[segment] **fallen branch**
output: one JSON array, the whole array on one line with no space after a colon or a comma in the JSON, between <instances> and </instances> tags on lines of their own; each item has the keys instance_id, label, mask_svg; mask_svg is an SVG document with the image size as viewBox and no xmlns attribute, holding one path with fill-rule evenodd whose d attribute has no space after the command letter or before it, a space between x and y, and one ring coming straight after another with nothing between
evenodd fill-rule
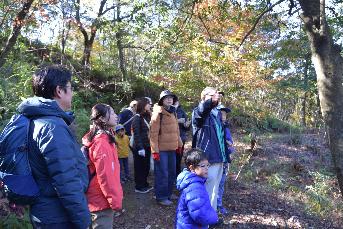
<instances>
[{"instance_id":1,"label":"fallen branch","mask_svg":"<svg viewBox=\"0 0 343 229\"><path fill-rule=\"evenodd\" d=\"M240 174L243 169L244 166L249 163L250 159L253 155L254 154L254 150L251 150L251 152L248 157L245 163L243 163L241 167L240 168L240 169L234 180L236 181L238 178ZM244 150L244 154L245 152L247 150Z\"/></svg>"}]
</instances>

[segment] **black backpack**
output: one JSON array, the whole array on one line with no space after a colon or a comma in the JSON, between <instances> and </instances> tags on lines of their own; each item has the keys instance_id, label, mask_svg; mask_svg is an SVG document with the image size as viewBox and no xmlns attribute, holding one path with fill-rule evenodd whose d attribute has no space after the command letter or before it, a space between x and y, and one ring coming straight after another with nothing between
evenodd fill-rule
<instances>
[{"instance_id":1,"label":"black backpack","mask_svg":"<svg viewBox=\"0 0 343 229\"><path fill-rule=\"evenodd\" d=\"M29 143L30 140L29 135L31 120L25 116L20 114L15 114L0 134L0 180L2 184L0 189L4 196L6 196L9 201L18 205L29 205L34 203L39 194L39 189L35 180L32 174L28 156L30 152Z\"/></svg>"}]
</instances>

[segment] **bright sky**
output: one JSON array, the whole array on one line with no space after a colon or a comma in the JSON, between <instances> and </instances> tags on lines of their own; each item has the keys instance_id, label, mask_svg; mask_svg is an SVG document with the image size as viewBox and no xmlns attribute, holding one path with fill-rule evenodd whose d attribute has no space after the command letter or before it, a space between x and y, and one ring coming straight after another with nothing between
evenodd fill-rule
<instances>
[{"instance_id":1,"label":"bright sky","mask_svg":"<svg viewBox=\"0 0 343 229\"><path fill-rule=\"evenodd\" d=\"M27 37L28 37L33 40L37 40L38 39L42 42L47 44L48 43L54 42L57 38L58 37L58 33L62 30L63 25L62 20L62 16L61 11L57 9L59 13L59 14L56 19L41 22L41 26L35 30L29 30L29 32L25 33ZM85 13L84 11L85 9L88 17L95 18L96 16L98 8L99 10L100 1L98 0L81 0L81 14ZM113 4L113 1L107 1L111 4ZM106 14L110 14L110 11L109 13Z\"/></svg>"}]
</instances>

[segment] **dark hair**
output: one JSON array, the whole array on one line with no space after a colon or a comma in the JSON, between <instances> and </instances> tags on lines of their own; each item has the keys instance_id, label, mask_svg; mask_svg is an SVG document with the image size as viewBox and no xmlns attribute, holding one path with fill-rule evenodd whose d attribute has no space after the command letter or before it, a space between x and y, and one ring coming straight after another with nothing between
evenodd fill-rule
<instances>
[{"instance_id":1,"label":"dark hair","mask_svg":"<svg viewBox=\"0 0 343 229\"><path fill-rule=\"evenodd\" d=\"M72 75L70 71L66 68L60 65L49 65L51 66L46 66L39 69L34 73L32 87L34 95L48 99L53 99L55 95L55 90L57 86L65 87L69 81L70 83L71 81L71 77ZM63 89L66 90L66 88Z\"/></svg>"},{"instance_id":2,"label":"dark hair","mask_svg":"<svg viewBox=\"0 0 343 229\"><path fill-rule=\"evenodd\" d=\"M96 105L92 107L90 120L92 121L92 127L88 136L88 140L91 141L92 141L95 136L100 130L105 131L109 137L110 142L113 143L115 142L115 139L113 135L113 132L110 131L105 121L104 121L100 118L106 118L107 114L111 113L110 112L111 107L109 105L105 104L96 104Z\"/></svg>"},{"instance_id":3,"label":"dark hair","mask_svg":"<svg viewBox=\"0 0 343 229\"><path fill-rule=\"evenodd\" d=\"M188 150L184 155L184 162L187 168L189 169L192 164L193 167L197 167L200 162L204 160L207 160L207 158L202 150L197 148L195 148Z\"/></svg>"},{"instance_id":4,"label":"dark hair","mask_svg":"<svg viewBox=\"0 0 343 229\"><path fill-rule=\"evenodd\" d=\"M145 110L145 106L150 103L150 100L148 98L144 97L137 99L137 104L136 113L144 117L149 118L151 117L150 112Z\"/></svg>"}]
</instances>

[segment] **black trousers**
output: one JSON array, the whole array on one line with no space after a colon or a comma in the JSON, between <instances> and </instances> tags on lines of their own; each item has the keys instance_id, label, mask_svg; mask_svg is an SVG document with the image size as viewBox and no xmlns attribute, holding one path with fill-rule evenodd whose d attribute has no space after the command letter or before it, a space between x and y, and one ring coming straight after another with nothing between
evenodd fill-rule
<instances>
[{"instance_id":1,"label":"black trousers","mask_svg":"<svg viewBox=\"0 0 343 229\"><path fill-rule=\"evenodd\" d=\"M184 144L183 142L181 153L178 154L177 152L176 157L176 177L181 173L182 169L182 163L185 163L182 161L184 150Z\"/></svg>"},{"instance_id":2,"label":"black trousers","mask_svg":"<svg viewBox=\"0 0 343 229\"><path fill-rule=\"evenodd\" d=\"M145 188L149 186L149 183L147 182L147 178L149 174L150 170L150 163L151 151L150 146L149 148L145 148L145 157L138 155L138 150L134 149L133 151L134 167L134 173L135 187L136 189L140 189Z\"/></svg>"}]
</instances>

